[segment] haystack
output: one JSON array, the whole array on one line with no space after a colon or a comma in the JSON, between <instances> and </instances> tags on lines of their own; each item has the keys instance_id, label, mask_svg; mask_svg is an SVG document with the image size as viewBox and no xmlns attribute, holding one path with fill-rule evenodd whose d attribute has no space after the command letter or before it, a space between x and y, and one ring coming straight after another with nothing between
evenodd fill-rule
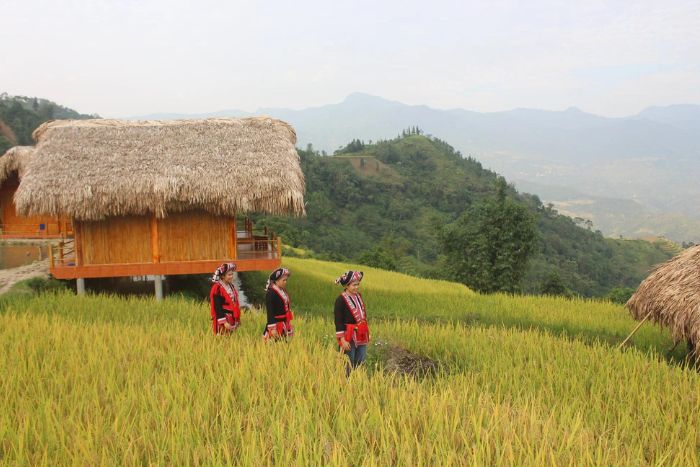
<instances>
[{"instance_id":1,"label":"haystack","mask_svg":"<svg viewBox=\"0 0 700 467\"><path fill-rule=\"evenodd\" d=\"M656 268L642 283L626 304L633 317L638 320L644 319L648 315L651 320L659 324L670 328L674 341L689 340L695 343L700 342L700 245L686 249L680 254Z\"/></svg>"},{"instance_id":2,"label":"haystack","mask_svg":"<svg viewBox=\"0 0 700 467\"><path fill-rule=\"evenodd\" d=\"M23 177L26 170L34 155L34 147L28 146L14 146L6 151L0 158L0 185L14 173L16 172L20 179Z\"/></svg>"},{"instance_id":3,"label":"haystack","mask_svg":"<svg viewBox=\"0 0 700 467\"><path fill-rule=\"evenodd\" d=\"M71 120L47 122L35 130L34 137L37 142L34 160L30 164L15 196L18 212L24 215L48 214L82 220L97 220L117 216L154 214L161 219L169 213L201 209L215 215L233 216L237 213L257 212L273 214L304 215L304 180L295 146L296 138L294 130L285 122L265 117L252 118L161 121Z\"/></svg>"}]
</instances>

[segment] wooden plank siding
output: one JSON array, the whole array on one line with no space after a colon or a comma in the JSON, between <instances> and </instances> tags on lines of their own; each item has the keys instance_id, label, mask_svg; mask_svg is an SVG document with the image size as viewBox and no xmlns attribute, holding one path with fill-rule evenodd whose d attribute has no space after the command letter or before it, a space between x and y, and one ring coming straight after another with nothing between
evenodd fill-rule
<instances>
[{"instance_id":1,"label":"wooden plank siding","mask_svg":"<svg viewBox=\"0 0 700 467\"><path fill-rule=\"evenodd\" d=\"M231 258L231 223L229 218L213 216L203 211L189 211L181 213L173 213L162 219L156 219L150 216L128 216L96 221L80 223L80 242L84 265L99 264L121 264L196 261L223 258Z\"/></svg>"},{"instance_id":2,"label":"wooden plank siding","mask_svg":"<svg viewBox=\"0 0 700 467\"><path fill-rule=\"evenodd\" d=\"M24 217L17 214L13 198L16 191L19 186L19 180L16 175L12 175L0 186L0 222L2 229L0 236L4 238L54 238L59 236L65 228L56 218L48 216L38 216ZM44 224L44 230L40 228L41 224Z\"/></svg>"},{"instance_id":3,"label":"wooden plank siding","mask_svg":"<svg viewBox=\"0 0 700 467\"><path fill-rule=\"evenodd\" d=\"M76 243L81 247L83 260L81 265L127 263L152 263L150 220L147 216L126 216L116 218L110 218L99 221L90 221L80 222L80 229L76 228Z\"/></svg>"},{"instance_id":4,"label":"wooden plank siding","mask_svg":"<svg viewBox=\"0 0 700 467\"><path fill-rule=\"evenodd\" d=\"M230 257L229 246L229 225L227 217L217 217L202 211L189 211L181 213L170 213L167 218L159 219L157 229L160 262L189 261L207 260Z\"/></svg>"},{"instance_id":5,"label":"wooden plank siding","mask_svg":"<svg viewBox=\"0 0 700 467\"><path fill-rule=\"evenodd\" d=\"M208 274L224 261L234 261L240 271L271 270L281 266L280 239L266 240L265 247L255 250L256 239L252 238L241 244L237 238L236 222L234 218L214 216L203 211L188 211L183 213L170 214L166 219L156 219L152 216L128 216L96 221L74 222L75 246L75 265L60 261L51 266L51 272L56 278L65 279L84 277L113 277L143 275Z\"/></svg>"}]
</instances>

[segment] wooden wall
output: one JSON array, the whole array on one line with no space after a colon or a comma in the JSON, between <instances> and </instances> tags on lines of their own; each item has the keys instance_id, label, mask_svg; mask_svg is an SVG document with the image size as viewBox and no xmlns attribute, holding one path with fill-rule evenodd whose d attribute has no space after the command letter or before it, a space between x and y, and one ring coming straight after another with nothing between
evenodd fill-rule
<instances>
[{"instance_id":1,"label":"wooden wall","mask_svg":"<svg viewBox=\"0 0 700 467\"><path fill-rule=\"evenodd\" d=\"M59 234L58 221L56 218L45 216L38 216L24 217L17 215L13 197L19 185L19 180L16 174L11 176L3 182L0 188L0 224L2 224L2 235L14 235L21 236L22 234L33 235L42 235L40 234L54 235ZM45 230L40 230L40 224L44 224Z\"/></svg>"},{"instance_id":2,"label":"wooden wall","mask_svg":"<svg viewBox=\"0 0 700 467\"><path fill-rule=\"evenodd\" d=\"M150 219L145 216L126 216L117 218L110 218L101 221L87 222L81 222L79 232L82 249L83 264L148 263L152 262L150 235Z\"/></svg>"},{"instance_id":3,"label":"wooden wall","mask_svg":"<svg viewBox=\"0 0 700 467\"><path fill-rule=\"evenodd\" d=\"M216 217L203 211L190 211L170 214L167 218L157 220L156 224L158 243L158 262L167 262L205 260L217 260L231 258L228 253L229 239L229 220L225 217ZM82 249L83 264L148 263L153 262L153 253L151 232L152 216L128 216L93 222L81 222L80 234Z\"/></svg>"},{"instance_id":4,"label":"wooden wall","mask_svg":"<svg viewBox=\"0 0 700 467\"><path fill-rule=\"evenodd\" d=\"M190 211L186 212L169 214L167 218L158 220L158 233L160 257L160 262L224 259L229 257L228 250L228 218L222 217L216 217L203 211Z\"/></svg>"}]
</instances>

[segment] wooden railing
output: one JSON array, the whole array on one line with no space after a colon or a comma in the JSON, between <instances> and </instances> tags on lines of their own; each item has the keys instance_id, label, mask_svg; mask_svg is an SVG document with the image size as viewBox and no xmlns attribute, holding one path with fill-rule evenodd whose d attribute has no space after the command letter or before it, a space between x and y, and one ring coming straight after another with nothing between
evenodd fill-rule
<instances>
[{"instance_id":1,"label":"wooden railing","mask_svg":"<svg viewBox=\"0 0 700 467\"><path fill-rule=\"evenodd\" d=\"M281 238L270 238L262 236L253 236L253 238L249 238L239 239L237 243L237 257L234 259L259 259L263 258L272 259L281 258Z\"/></svg>"},{"instance_id":2,"label":"wooden railing","mask_svg":"<svg viewBox=\"0 0 700 467\"><path fill-rule=\"evenodd\" d=\"M250 237L258 235L265 236L271 238L275 237L274 233L269 230L267 226L265 226L262 228L256 228L252 220L246 217L243 221L243 230L239 230L237 233L239 237L243 236Z\"/></svg>"},{"instance_id":3,"label":"wooden railing","mask_svg":"<svg viewBox=\"0 0 700 467\"><path fill-rule=\"evenodd\" d=\"M56 244L49 245L49 253L50 267L69 267L76 266L75 242L73 238L67 238L61 240Z\"/></svg>"},{"instance_id":4,"label":"wooden railing","mask_svg":"<svg viewBox=\"0 0 700 467\"><path fill-rule=\"evenodd\" d=\"M72 225L68 222L47 222L45 223L22 223L0 224L0 237L7 238L57 238L72 235Z\"/></svg>"}]
</instances>

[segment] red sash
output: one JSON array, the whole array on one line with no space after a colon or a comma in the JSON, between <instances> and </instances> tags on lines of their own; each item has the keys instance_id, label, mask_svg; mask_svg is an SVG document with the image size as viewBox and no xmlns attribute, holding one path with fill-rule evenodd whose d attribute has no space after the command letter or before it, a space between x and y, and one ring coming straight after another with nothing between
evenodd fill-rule
<instances>
[{"instance_id":1,"label":"red sash","mask_svg":"<svg viewBox=\"0 0 700 467\"><path fill-rule=\"evenodd\" d=\"M346 324L345 340L349 342L353 339L356 345L366 345L370 339L370 334L366 319L366 308L362 297L359 293L352 295L343 291L342 296L350 312L355 320L355 324Z\"/></svg>"},{"instance_id":2,"label":"red sash","mask_svg":"<svg viewBox=\"0 0 700 467\"><path fill-rule=\"evenodd\" d=\"M274 315L275 319L281 319L284 320L279 322L275 325L280 336L289 335L293 335L293 329L290 322L294 317L291 308L290 299L286 291L274 284L270 284L270 289L278 295L282 301L285 313L280 315Z\"/></svg>"}]
</instances>

